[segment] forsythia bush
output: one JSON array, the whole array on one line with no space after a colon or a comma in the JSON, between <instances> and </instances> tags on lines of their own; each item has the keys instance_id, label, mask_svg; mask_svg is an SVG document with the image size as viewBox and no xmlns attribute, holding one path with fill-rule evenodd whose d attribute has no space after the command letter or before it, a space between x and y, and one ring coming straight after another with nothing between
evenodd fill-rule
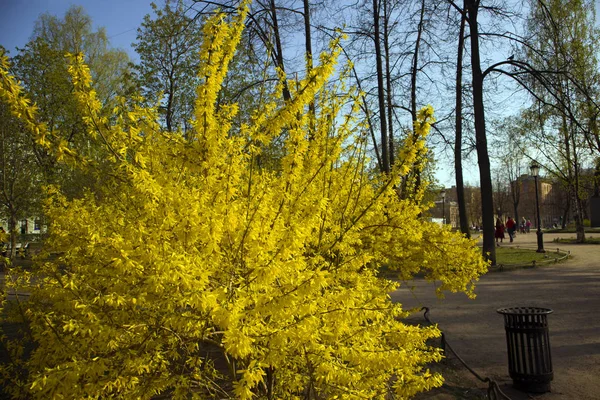
<instances>
[{"instance_id":1,"label":"forsythia bush","mask_svg":"<svg viewBox=\"0 0 600 400\"><path fill-rule=\"evenodd\" d=\"M340 115L351 95L341 98L335 94L353 92L342 83L328 91L322 88L334 70L338 44L320 58L320 65L294 87L293 99L282 106L275 96L258 109L248 124L232 127L236 104L216 106L218 93L243 28L244 13L229 21L222 15L206 23L201 72L203 83L198 89L194 138L160 130L156 109L144 109L125 99L106 117L90 85L90 76L81 56L72 56L71 72L91 141L103 142L109 167L78 155L47 129L2 60L0 93L40 143L66 163L103 175L104 188L83 198L67 199L58 187L48 187L46 212L51 223L46 248L32 272L12 271L7 275L7 290L31 293L28 300L10 308L18 308L29 326L23 344L15 339L4 339L13 356L1 369L5 387L16 397L51 398L150 398L159 394L170 398L386 398L391 392L401 399L442 384L442 377L425 370L424 364L441 359L440 351L425 342L440 333L435 327L407 326L399 320L408 314L388 296L399 284L377 276L381 265L396 269L404 280L424 270L428 279L441 281L439 290L463 291L472 296L472 283L487 267L474 243L420 218L422 193L401 201L395 189L423 151L433 112L429 107L419 112L418 139L404 144L392 175L372 177L365 154L366 140L354 118L358 105L346 115ZM284 155L277 171L260 168L261 149L285 132ZM317 99L317 115L306 111L308 102Z\"/></svg>"}]
</instances>

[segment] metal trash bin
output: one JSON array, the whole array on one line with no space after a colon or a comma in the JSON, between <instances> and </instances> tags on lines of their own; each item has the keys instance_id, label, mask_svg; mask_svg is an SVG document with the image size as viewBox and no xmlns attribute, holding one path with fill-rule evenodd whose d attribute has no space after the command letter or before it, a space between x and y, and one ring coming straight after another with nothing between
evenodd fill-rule
<instances>
[{"instance_id":1,"label":"metal trash bin","mask_svg":"<svg viewBox=\"0 0 600 400\"><path fill-rule=\"evenodd\" d=\"M510 376L513 380L514 387L527 392L542 393L550 391L550 383L553 379L553 374L547 317L553 310L545 308L529 307L515 307L497 309L498 313L503 314L505 325L508 355L509 371Z\"/></svg>"}]
</instances>

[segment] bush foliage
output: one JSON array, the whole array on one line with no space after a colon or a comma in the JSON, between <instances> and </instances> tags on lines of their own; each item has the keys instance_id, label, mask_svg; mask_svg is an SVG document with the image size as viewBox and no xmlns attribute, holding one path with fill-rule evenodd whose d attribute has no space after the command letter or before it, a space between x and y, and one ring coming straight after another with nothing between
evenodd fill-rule
<instances>
[{"instance_id":1,"label":"bush foliage","mask_svg":"<svg viewBox=\"0 0 600 400\"><path fill-rule=\"evenodd\" d=\"M395 170L387 177L370 172L363 126L357 121L358 105L351 90L341 80L327 90L323 87L335 70L338 41L306 78L293 84L293 99L280 102L281 87L264 102L244 125L232 126L236 104L218 104L218 94L242 30L245 12L233 17L217 16L205 24L193 137L160 129L156 108L142 108L136 99L123 99L111 113L104 112L90 84L90 75L81 55L71 57L71 74L90 140L102 146L105 161L86 160L44 127L43 119L8 72L7 59L2 60L0 93L11 105L13 110L31 130L35 140L72 168L82 168L102 176L103 186L79 198L67 198L60 187L46 188L46 214L50 222L46 248L32 272L9 271L6 291L30 292L29 299L15 307L28 326L23 340L3 338L12 355L0 372L13 397L56 398L149 398L160 394L174 398L383 398L392 391L401 399L442 384L441 376L429 373L424 364L441 359L441 352L425 342L440 333L435 327L408 326L400 321L408 313L388 296L400 284L377 276L382 265L395 269L404 280L424 271L428 279L440 281L439 290L473 292L473 282L487 267L473 242L419 217L425 209L422 191L401 200L396 188L423 159L425 139L434 117L430 108L421 109L415 137L411 136L400 149ZM261 168L261 150L283 136L283 155L277 168ZM308 104L316 99L317 113L308 112ZM34 345L31 351L23 352L26 341ZM355 104L344 114L348 102Z\"/></svg>"}]
</instances>

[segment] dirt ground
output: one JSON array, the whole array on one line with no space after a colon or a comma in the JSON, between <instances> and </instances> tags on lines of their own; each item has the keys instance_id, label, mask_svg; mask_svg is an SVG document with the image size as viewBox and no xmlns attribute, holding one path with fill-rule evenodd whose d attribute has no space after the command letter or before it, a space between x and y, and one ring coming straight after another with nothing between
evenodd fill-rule
<instances>
[{"instance_id":1,"label":"dirt ground","mask_svg":"<svg viewBox=\"0 0 600 400\"><path fill-rule=\"evenodd\" d=\"M463 294L448 294L444 300L436 299L433 284L420 279L411 283L415 288L402 287L392 294L392 298L409 308L426 306L430 308L430 318L439 325L449 343L466 362L482 376L494 379L504 393L514 400L528 399L549 400L585 400L600 399L600 245L553 244L553 238L575 236L571 234L544 234L544 248L555 252L558 247L572 253L572 259L562 263L535 268L491 272L481 278L476 288L477 298L471 301ZM499 308L529 306L549 308L554 311L548 318L554 379L551 385L551 392L540 394L528 394L512 388L512 382L508 374L507 351L503 317L495 311ZM425 394L418 399L484 399L487 385L480 382L457 362L454 357L450 356L446 362L437 367L446 375L448 384L444 389ZM536 234L517 235L514 245L536 248Z\"/></svg>"}]
</instances>

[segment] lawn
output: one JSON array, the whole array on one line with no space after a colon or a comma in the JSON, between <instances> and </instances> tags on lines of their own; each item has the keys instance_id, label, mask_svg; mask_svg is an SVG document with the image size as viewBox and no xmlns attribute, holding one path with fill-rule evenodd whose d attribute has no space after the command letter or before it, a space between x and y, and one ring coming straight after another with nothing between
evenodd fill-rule
<instances>
[{"instance_id":1,"label":"lawn","mask_svg":"<svg viewBox=\"0 0 600 400\"><path fill-rule=\"evenodd\" d=\"M600 237L596 236L589 236L586 231L586 235L585 242L581 244L600 244ZM573 244L577 244L577 242L575 238L556 238L553 242L560 243Z\"/></svg>"},{"instance_id":2,"label":"lawn","mask_svg":"<svg viewBox=\"0 0 600 400\"><path fill-rule=\"evenodd\" d=\"M537 263L551 259L563 257L563 254L559 254L554 251L548 251L545 253L537 253L536 250L510 247L496 247L496 254L497 264L508 265L521 265L532 264L534 260Z\"/></svg>"},{"instance_id":3,"label":"lawn","mask_svg":"<svg viewBox=\"0 0 600 400\"><path fill-rule=\"evenodd\" d=\"M564 229L558 228L545 229L544 232L547 233L576 233L576 230L574 226L570 226ZM585 227L585 231L586 235L589 234L600 234L600 228L598 227Z\"/></svg>"},{"instance_id":4,"label":"lawn","mask_svg":"<svg viewBox=\"0 0 600 400\"><path fill-rule=\"evenodd\" d=\"M535 249L530 249L511 247L507 243L504 246L496 248L496 262L497 266L513 266L533 266L533 260L539 265L545 262L552 262L556 258L560 259L566 255L563 253L557 253L555 248L550 250L546 249L546 253L537 253ZM391 279L397 279L398 275L397 271L392 270L386 266L382 266L379 271L379 276ZM416 276L423 276L420 274Z\"/></svg>"}]
</instances>

